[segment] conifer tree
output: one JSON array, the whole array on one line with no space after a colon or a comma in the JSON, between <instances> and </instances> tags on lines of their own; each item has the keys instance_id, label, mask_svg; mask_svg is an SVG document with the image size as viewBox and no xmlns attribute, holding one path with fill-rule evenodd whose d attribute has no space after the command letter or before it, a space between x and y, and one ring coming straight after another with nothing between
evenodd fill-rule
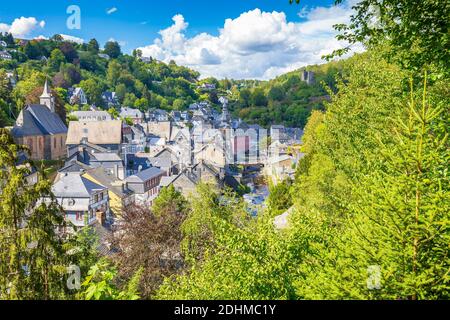
<instances>
[{"instance_id":1,"label":"conifer tree","mask_svg":"<svg viewBox=\"0 0 450 320\"><path fill-rule=\"evenodd\" d=\"M41 178L38 183L34 185L27 184L25 177L30 173L30 166L24 165L18 165L19 154L28 152L25 148L15 144L12 138L6 129L0 129L0 249L0 299L53 299L63 297L65 283L63 277L66 271L64 251L62 245L62 239L56 235L56 226L63 226L64 222L59 206L52 196L50 182ZM44 197L50 200L44 202Z\"/></svg>"}]
</instances>

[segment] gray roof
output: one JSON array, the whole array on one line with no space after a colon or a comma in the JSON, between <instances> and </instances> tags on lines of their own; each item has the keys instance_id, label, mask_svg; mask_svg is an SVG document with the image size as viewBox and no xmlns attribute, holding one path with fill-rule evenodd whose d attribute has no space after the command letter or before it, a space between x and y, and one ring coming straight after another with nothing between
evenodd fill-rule
<instances>
[{"instance_id":1,"label":"gray roof","mask_svg":"<svg viewBox=\"0 0 450 320\"><path fill-rule=\"evenodd\" d=\"M125 118L126 117L137 118L141 118L143 117L143 113L140 110L126 107L122 107L120 111L120 116Z\"/></svg>"},{"instance_id":2,"label":"gray roof","mask_svg":"<svg viewBox=\"0 0 450 320\"><path fill-rule=\"evenodd\" d=\"M162 187L166 187L172 184L179 176L180 175L175 176L176 175L172 176L165 176L161 178L160 185Z\"/></svg>"},{"instance_id":3,"label":"gray roof","mask_svg":"<svg viewBox=\"0 0 450 320\"><path fill-rule=\"evenodd\" d=\"M57 171L60 173L79 173L85 171L88 167L81 163L82 162L74 161L70 161L72 162L67 162L64 167Z\"/></svg>"},{"instance_id":4,"label":"gray roof","mask_svg":"<svg viewBox=\"0 0 450 320\"><path fill-rule=\"evenodd\" d=\"M113 153L92 153L93 157L98 161L103 161L101 162L110 161L122 161L122 160L117 154Z\"/></svg>"},{"instance_id":5,"label":"gray roof","mask_svg":"<svg viewBox=\"0 0 450 320\"><path fill-rule=\"evenodd\" d=\"M116 195L122 198L126 197L132 194L133 192L127 188L123 188L119 184L120 180L113 174L107 171L101 167L90 169L85 172L97 181L108 188L108 190L112 192Z\"/></svg>"},{"instance_id":6,"label":"gray roof","mask_svg":"<svg viewBox=\"0 0 450 320\"><path fill-rule=\"evenodd\" d=\"M127 182L137 182L139 183L144 182L161 175L165 172L155 167L150 168L142 171L136 174L131 176L126 179Z\"/></svg>"},{"instance_id":7,"label":"gray roof","mask_svg":"<svg viewBox=\"0 0 450 320\"><path fill-rule=\"evenodd\" d=\"M148 159L152 166L155 167L162 168L162 167L166 168L167 167L171 167L172 163L171 159L170 158L158 157L149 157Z\"/></svg>"},{"instance_id":8,"label":"gray roof","mask_svg":"<svg viewBox=\"0 0 450 320\"><path fill-rule=\"evenodd\" d=\"M65 133L68 131L67 127L61 119L57 114L52 112L47 106L43 105L29 105L22 110L23 120L23 125L21 126L16 125L12 131L13 136L18 137L30 136L39 135L51 135Z\"/></svg>"},{"instance_id":9,"label":"gray roof","mask_svg":"<svg viewBox=\"0 0 450 320\"><path fill-rule=\"evenodd\" d=\"M101 185L95 183L83 177L79 174L76 173L70 174L63 175L52 187L52 191L56 197L64 197L83 198L87 198L94 193L103 190L108 189Z\"/></svg>"}]
</instances>

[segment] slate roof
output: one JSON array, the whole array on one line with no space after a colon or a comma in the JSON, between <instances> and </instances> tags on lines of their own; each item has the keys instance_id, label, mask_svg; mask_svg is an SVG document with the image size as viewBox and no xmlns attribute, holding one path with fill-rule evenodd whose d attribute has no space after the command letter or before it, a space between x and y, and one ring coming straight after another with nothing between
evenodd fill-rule
<instances>
[{"instance_id":1,"label":"slate roof","mask_svg":"<svg viewBox=\"0 0 450 320\"><path fill-rule=\"evenodd\" d=\"M166 158L162 158L150 157L148 158L147 158L153 167L164 168L171 167L172 163L171 159Z\"/></svg>"},{"instance_id":2,"label":"slate roof","mask_svg":"<svg viewBox=\"0 0 450 320\"><path fill-rule=\"evenodd\" d=\"M78 161L75 161L75 160L65 164L65 166L59 170L57 171L60 173L79 173L84 171L89 168L88 167Z\"/></svg>"},{"instance_id":3,"label":"slate roof","mask_svg":"<svg viewBox=\"0 0 450 320\"><path fill-rule=\"evenodd\" d=\"M116 161L122 161L122 160L117 154L113 153L94 153L93 156L97 161L103 161L101 162L111 161L115 162Z\"/></svg>"},{"instance_id":4,"label":"slate roof","mask_svg":"<svg viewBox=\"0 0 450 320\"><path fill-rule=\"evenodd\" d=\"M143 118L143 114L140 110L126 107L122 107L120 112L120 116L124 118L128 117L135 118Z\"/></svg>"},{"instance_id":5,"label":"slate roof","mask_svg":"<svg viewBox=\"0 0 450 320\"><path fill-rule=\"evenodd\" d=\"M68 131L67 127L61 119L57 114L52 112L47 106L43 105L29 105L21 111L23 118L23 124L20 126L16 124L12 131L12 135L16 137L20 137L40 135L52 135L66 133Z\"/></svg>"},{"instance_id":6,"label":"slate roof","mask_svg":"<svg viewBox=\"0 0 450 320\"><path fill-rule=\"evenodd\" d=\"M87 170L86 173L103 185L107 187L109 191L113 192L116 195L121 198L126 197L134 193L132 191L126 188L122 188L122 185L117 184L120 180L113 174L109 172L105 171L105 169L101 167L97 167L99 168L95 168Z\"/></svg>"},{"instance_id":7,"label":"slate roof","mask_svg":"<svg viewBox=\"0 0 450 320\"><path fill-rule=\"evenodd\" d=\"M52 191L56 197L65 197L84 198L88 198L92 194L98 191L108 189L101 185L95 183L83 177L78 174L74 173L63 176L52 186Z\"/></svg>"},{"instance_id":8,"label":"slate roof","mask_svg":"<svg viewBox=\"0 0 450 320\"><path fill-rule=\"evenodd\" d=\"M136 174L131 176L126 179L127 182L142 183L161 175L165 172L155 167L150 168L142 171Z\"/></svg>"}]
</instances>

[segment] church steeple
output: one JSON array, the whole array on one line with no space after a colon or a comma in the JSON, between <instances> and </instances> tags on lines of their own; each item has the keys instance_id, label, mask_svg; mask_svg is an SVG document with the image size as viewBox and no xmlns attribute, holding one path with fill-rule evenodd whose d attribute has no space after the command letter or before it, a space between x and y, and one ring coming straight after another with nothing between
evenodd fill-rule
<instances>
[{"instance_id":1,"label":"church steeple","mask_svg":"<svg viewBox=\"0 0 450 320\"><path fill-rule=\"evenodd\" d=\"M231 118L227 107L228 103L228 99L227 99L224 97L220 97L219 102L223 103L222 104L222 109L221 122L225 124L230 122L230 118Z\"/></svg>"},{"instance_id":2,"label":"church steeple","mask_svg":"<svg viewBox=\"0 0 450 320\"><path fill-rule=\"evenodd\" d=\"M41 96L40 97L40 104L43 105L47 106L51 111L51 112L55 112L55 104L54 97L53 97L48 85L48 80L46 79L43 92Z\"/></svg>"}]
</instances>

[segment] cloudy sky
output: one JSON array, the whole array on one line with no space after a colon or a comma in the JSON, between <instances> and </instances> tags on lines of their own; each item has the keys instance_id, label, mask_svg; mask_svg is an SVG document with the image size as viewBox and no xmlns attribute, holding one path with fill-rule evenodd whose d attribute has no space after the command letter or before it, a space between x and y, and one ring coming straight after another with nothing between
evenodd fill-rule
<instances>
[{"instance_id":1,"label":"cloudy sky","mask_svg":"<svg viewBox=\"0 0 450 320\"><path fill-rule=\"evenodd\" d=\"M49 37L56 33L63 34L66 38L80 42L95 37L102 43L111 40L119 41L125 52L130 52L135 48L140 48L145 56L150 56L166 62L174 60L179 64L188 66L202 73L202 77L211 76L222 78L270 79L280 74L311 64L322 63L321 56L345 45L335 39L334 24L347 22L352 12L351 5L357 0L347 0L342 5L334 6L333 0L301 1L301 5L289 5L289 0L197 0L193 1L175 0L166 2L158 1L117 1L95 0L95 7L92 0L75 1L41 2L23 0L19 2L5 2L0 10L0 32L8 31L21 38ZM80 29L71 29L66 23L72 12L67 12L70 5L77 5L80 9Z\"/></svg>"}]
</instances>

